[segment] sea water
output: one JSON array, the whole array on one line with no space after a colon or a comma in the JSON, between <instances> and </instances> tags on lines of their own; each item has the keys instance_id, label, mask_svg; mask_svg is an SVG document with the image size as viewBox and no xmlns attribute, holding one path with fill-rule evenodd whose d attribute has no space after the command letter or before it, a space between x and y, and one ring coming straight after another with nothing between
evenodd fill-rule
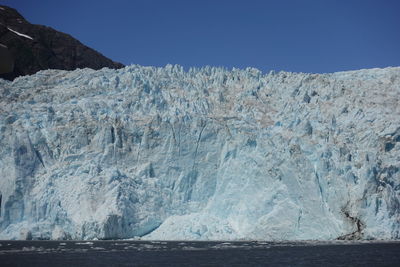
<instances>
[{"instance_id":1,"label":"sea water","mask_svg":"<svg viewBox=\"0 0 400 267\"><path fill-rule=\"evenodd\" d=\"M236 266L240 265L253 266L400 266L400 242L388 242L366 241L358 242L344 241L322 242L264 242L260 241L246 242L201 242L179 241L170 242L160 241L139 241L110 240L106 241L0 241L0 266Z\"/></svg>"}]
</instances>

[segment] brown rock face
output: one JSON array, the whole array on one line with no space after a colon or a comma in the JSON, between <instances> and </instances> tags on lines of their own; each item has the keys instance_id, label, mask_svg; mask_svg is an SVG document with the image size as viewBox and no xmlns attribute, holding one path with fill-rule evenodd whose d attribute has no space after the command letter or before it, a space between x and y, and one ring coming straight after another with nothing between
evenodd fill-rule
<instances>
[{"instance_id":1,"label":"brown rock face","mask_svg":"<svg viewBox=\"0 0 400 267\"><path fill-rule=\"evenodd\" d=\"M33 74L40 70L51 69L73 70L77 68L85 68L100 69L104 67L115 68L121 68L125 66L120 63L112 61L96 51L84 45L69 35L55 30L49 27L31 24L22 17L15 9L0 5L0 42L3 46L0 56L0 64L3 71L0 74L0 78L11 80L19 76L28 75ZM14 65L12 71L8 73L9 67ZM15 61L10 63L10 58Z\"/></svg>"},{"instance_id":2,"label":"brown rock face","mask_svg":"<svg viewBox=\"0 0 400 267\"><path fill-rule=\"evenodd\" d=\"M12 72L14 68L14 59L12 55L6 46L0 44L0 74L3 74Z\"/></svg>"}]
</instances>

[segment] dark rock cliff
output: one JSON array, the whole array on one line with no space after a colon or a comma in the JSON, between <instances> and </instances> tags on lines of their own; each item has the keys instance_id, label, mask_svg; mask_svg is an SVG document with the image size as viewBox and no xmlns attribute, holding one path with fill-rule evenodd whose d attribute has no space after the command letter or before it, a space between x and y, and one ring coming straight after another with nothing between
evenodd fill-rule
<instances>
[{"instance_id":1,"label":"dark rock cliff","mask_svg":"<svg viewBox=\"0 0 400 267\"><path fill-rule=\"evenodd\" d=\"M15 9L5 6L0 5L0 44L2 44L0 58L0 78L11 80L19 76L33 74L40 70L51 69L56 69L73 70L77 68L85 68L100 69L104 67L115 68L123 68L123 64L110 60L98 52L84 45L69 35L45 26L32 24L25 20ZM7 71L13 67L13 72Z\"/></svg>"}]
</instances>

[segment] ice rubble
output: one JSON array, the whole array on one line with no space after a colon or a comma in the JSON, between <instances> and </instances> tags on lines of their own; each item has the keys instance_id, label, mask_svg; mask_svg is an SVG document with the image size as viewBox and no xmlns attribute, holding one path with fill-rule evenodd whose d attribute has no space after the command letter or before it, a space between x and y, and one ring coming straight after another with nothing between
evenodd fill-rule
<instances>
[{"instance_id":1,"label":"ice rubble","mask_svg":"<svg viewBox=\"0 0 400 267\"><path fill-rule=\"evenodd\" d=\"M0 238L67 239L121 238L214 240L261 239L265 240L346 239L399 239L400 232L400 68L373 69L327 74L312 74L283 72L264 74L255 69L231 70L208 67L184 71L182 67L169 65L163 68L133 66L118 70L103 69L99 71L85 69L73 71L49 70L19 78L12 82L0 80L0 193L1 197Z\"/></svg>"}]
</instances>

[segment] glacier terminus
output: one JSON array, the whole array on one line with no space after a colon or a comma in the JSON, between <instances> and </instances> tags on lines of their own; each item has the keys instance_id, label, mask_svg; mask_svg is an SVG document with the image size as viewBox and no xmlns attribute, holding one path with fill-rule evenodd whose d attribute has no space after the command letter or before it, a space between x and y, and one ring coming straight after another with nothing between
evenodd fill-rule
<instances>
[{"instance_id":1,"label":"glacier terminus","mask_svg":"<svg viewBox=\"0 0 400 267\"><path fill-rule=\"evenodd\" d=\"M186 71L181 66L149 67L132 65L118 70L105 68L100 70L80 69L74 71L48 70L17 78L12 82L0 79L0 239L117 239L138 238L150 240L323 240L346 239L400 239L400 68L371 69L323 74L276 72L265 74L256 69L193 68Z\"/></svg>"}]
</instances>

